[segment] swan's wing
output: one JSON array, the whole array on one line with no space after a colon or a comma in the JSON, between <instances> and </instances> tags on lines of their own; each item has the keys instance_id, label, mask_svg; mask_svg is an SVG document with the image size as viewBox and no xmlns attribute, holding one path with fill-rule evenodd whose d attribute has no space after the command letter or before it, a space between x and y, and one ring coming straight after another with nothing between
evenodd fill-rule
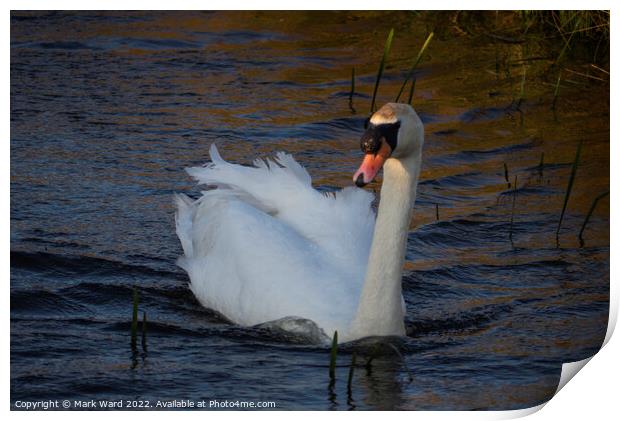
<instances>
[{"instance_id":1,"label":"swan's wing","mask_svg":"<svg viewBox=\"0 0 620 421\"><path fill-rule=\"evenodd\" d=\"M374 227L374 214L370 205L374 197L371 193L355 187L348 187L334 194L324 194L312 188L310 175L292 156L281 152L277 154L275 161L254 160L254 166L250 167L228 163L218 153L216 146L212 144L210 148L211 163L201 167L187 168L188 173L202 184L218 187L203 193L203 197L219 196L238 199L278 219L327 252L344 268L348 265L361 265L365 269Z\"/></svg>"},{"instance_id":2,"label":"swan's wing","mask_svg":"<svg viewBox=\"0 0 620 421\"><path fill-rule=\"evenodd\" d=\"M232 164L224 160L220 155L215 144L211 144L209 151L212 162L200 167L187 168L187 172L201 184L215 186L222 190L230 190L223 193L234 195L246 202L270 214L276 214L287 208L291 201L302 195L313 196L321 194L311 187L311 179L307 171L288 154L278 153L276 161L256 159L253 167Z\"/></svg>"},{"instance_id":3,"label":"swan's wing","mask_svg":"<svg viewBox=\"0 0 620 421\"><path fill-rule=\"evenodd\" d=\"M240 200L225 196L207 195L192 203L186 199L178 198L177 232L182 236L190 236L181 239L182 244L191 243L191 255L186 255L179 263L190 275L192 290L202 304L220 312L234 322L243 325L252 325L291 316L295 316L312 320L326 330L345 329L354 313L363 273L359 271L353 279L333 265L329 255L285 223ZM183 226L188 220L191 225Z\"/></svg>"}]
</instances>

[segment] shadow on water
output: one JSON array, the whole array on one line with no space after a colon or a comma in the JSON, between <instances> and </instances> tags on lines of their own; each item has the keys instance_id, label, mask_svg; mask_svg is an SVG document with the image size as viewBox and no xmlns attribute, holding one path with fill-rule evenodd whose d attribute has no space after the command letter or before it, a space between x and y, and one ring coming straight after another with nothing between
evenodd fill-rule
<instances>
[{"instance_id":1,"label":"shadow on water","mask_svg":"<svg viewBox=\"0 0 620 421\"><path fill-rule=\"evenodd\" d=\"M539 404L553 395L563 362L584 359L597 351L606 333L609 297L609 183L609 84L589 62L566 58L559 89L554 54L535 37L512 43L513 37L463 21L462 15L397 12L105 12L12 12L11 21L11 401L57 399L232 399L276 402L278 409L517 409ZM245 164L281 149L292 153L308 169L319 191L333 191L348 185L360 159L358 140L362 131L387 33L392 26L396 31L377 96L378 105L394 99L423 41L432 30L436 34L415 70L412 101L426 126L422 174L407 246L403 290L407 308L407 337L371 339L340 345L333 380L328 376L329 348L267 326L239 327L199 304L187 286L187 276L174 264L181 251L174 232L172 192L199 193L182 168L205 163L209 145L215 141L228 160ZM578 143L584 145L556 243L556 232ZM131 343L133 286L140 296L135 342ZM509 13L494 15L499 27ZM373 32L378 16L385 25Z\"/></svg>"}]
</instances>

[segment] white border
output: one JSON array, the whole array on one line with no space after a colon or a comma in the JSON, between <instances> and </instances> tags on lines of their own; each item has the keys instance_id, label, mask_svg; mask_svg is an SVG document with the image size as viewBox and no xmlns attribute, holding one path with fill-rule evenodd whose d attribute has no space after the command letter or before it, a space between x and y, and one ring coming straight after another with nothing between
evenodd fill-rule
<instances>
[{"instance_id":1,"label":"white border","mask_svg":"<svg viewBox=\"0 0 620 421\"><path fill-rule=\"evenodd\" d=\"M317 417L363 417L388 416L392 418L449 419L469 420L515 418L537 412L531 419L543 420L552 419L572 420L595 419L609 419L612 414L618 414L617 393L618 359L619 351L618 340L611 337L617 319L618 301L617 280L618 271L613 247L611 251L610 320L604 348L587 363L588 368L569 383L546 405L519 411L459 412L394 412L378 414L374 412L303 412L299 413L254 411L246 415L263 419L281 419L293 416L313 420ZM10 27L9 10L66 9L82 10L107 9L149 10L218 9L236 10L251 9L271 10L278 9L299 10L310 9L361 10L381 8L387 10L418 8L428 10L453 9L484 9L491 5L498 9L566 9L585 10L602 9L615 11L611 1L590 0L586 2L569 1L547 1L543 3L539 0L506 1L490 4L479 1L461 2L438 0L430 2L360 0L354 1L315 0L306 4L285 3L281 1L263 1L255 4L240 0L228 0L224 3L199 1L176 0L172 2L152 1L120 1L116 0L80 2L76 1L48 1L7 1L8 8L2 23L5 35L2 55L7 58L4 68L4 97L3 108L5 117L3 131L6 146L4 158L5 173L10 181L10 97L9 93L10 79L9 65L10 53ZM614 180L618 180L617 143L620 139L615 139L617 114L613 105L617 88L612 74L610 94L613 116L610 120L611 128L611 197L610 212L612 216L617 208L617 198ZM1 405L4 412L9 412L10 370L9 338L10 316L9 293L3 294L5 314L5 345L2 349L5 370L2 385L3 399ZM9 258L10 243L8 242L10 229L9 181L3 185L5 198L1 208L6 222L4 234L8 246L1 258L8 282L10 269ZM85 414L78 412L13 412L8 415L15 418L31 418L41 416L51 419L83 418ZM241 414L234 412L221 412L205 414L200 411L184 412L182 416L203 420L205 416L221 419L236 419ZM157 419L167 419L172 415L178 418L179 412L149 412L145 415ZM107 419L112 414L104 412L90 412L87 417L97 419ZM611 241L618 238L618 229L611 225ZM612 25L611 46L616 46L616 35ZM615 67L615 54L613 50L611 67ZM128 414L133 418L144 414ZM111 416L125 416L116 412Z\"/></svg>"},{"instance_id":2,"label":"white border","mask_svg":"<svg viewBox=\"0 0 620 421\"><path fill-rule=\"evenodd\" d=\"M452 0L438 0L419 2L408 0L388 0L384 1L370 0L316 0L305 2L287 2L280 0L265 0L258 2L251 2L247 0L228 0L224 2L216 2L189 0L162 1L158 0L130 0L126 1L114 0L105 1L93 0L87 2L72 0L44 1L40 0L26 0L18 1L10 0L6 2L11 10L45 10L49 9L66 10L249 10L392 10L483 10L487 9L498 10L530 10L553 9L576 10L610 10L612 2L608 0L595 0L583 1L569 0L561 1L557 0L547 1L534 0L510 1L497 0L492 3L479 0L464 2L459 2Z\"/></svg>"}]
</instances>

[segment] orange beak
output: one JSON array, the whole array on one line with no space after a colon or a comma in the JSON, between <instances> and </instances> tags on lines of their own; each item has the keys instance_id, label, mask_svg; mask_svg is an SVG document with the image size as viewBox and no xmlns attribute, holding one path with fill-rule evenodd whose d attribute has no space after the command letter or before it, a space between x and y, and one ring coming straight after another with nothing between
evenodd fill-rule
<instances>
[{"instance_id":1,"label":"orange beak","mask_svg":"<svg viewBox=\"0 0 620 421\"><path fill-rule=\"evenodd\" d=\"M374 179L386 160L390 157L392 150L386 141L382 141L379 149L376 154L369 153L365 155L361 165L353 177L354 182L358 187L362 187L369 183Z\"/></svg>"}]
</instances>

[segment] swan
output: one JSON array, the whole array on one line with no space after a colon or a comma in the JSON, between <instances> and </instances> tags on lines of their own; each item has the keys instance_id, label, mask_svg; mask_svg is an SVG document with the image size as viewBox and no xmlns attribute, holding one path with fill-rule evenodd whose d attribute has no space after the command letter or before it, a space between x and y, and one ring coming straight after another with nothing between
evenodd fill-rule
<instances>
[{"instance_id":1,"label":"swan","mask_svg":"<svg viewBox=\"0 0 620 421\"><path fill-rule=\"evenodd\" d=\"M423 123L410 105L388 102L371 116L360 142L365 158L353 178L356 186L346 187L335 193L321 193L312 187L310 174L290 155L280 152L274 160L255 160L252 167L232 164L222 159L214 143L209 148L211 163L185 170L200 183L211 187L196 200L180 194L175 195L177 209L175 215L176 229L184 254L176 262L189 274L191 290L203 306L217 311L237 325L252 326L280 320L292 327L291 318L309 320L320 330L322 340L327 340L337 330L341 343L371 336L405 335L404 315L406 311L401 284L408 230L416 194L424 135ZM383 166L384 174L376 220L371 205L375 195L360 188L372 181Z\"/></svg>"}]
</instances>

